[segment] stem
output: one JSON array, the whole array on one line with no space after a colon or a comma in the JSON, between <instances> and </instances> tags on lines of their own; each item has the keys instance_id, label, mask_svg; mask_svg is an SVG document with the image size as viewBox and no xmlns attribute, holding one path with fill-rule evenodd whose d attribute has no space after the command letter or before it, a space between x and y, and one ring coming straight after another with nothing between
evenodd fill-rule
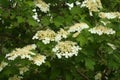
<instances>
[{"instance_id":1,"label":"stem","mask_svg":"<svg viewBox=\"0 0 120 80\"><path fill-rule=\"evenodd\" d=\"M83 80L90 80L88 77L77 68L76 67L77 72L85 79Z\"/></svg>"}]
</instances>

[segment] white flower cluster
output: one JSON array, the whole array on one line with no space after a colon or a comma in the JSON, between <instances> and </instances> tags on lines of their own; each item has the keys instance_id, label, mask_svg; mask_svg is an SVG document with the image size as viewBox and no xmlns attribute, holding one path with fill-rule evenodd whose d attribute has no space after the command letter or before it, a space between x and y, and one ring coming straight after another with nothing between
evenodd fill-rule
<instances>
[{"instance_id":1,"label":"white flower cluster","mask_svg":"<svg viewBox=\"0 0 120 80\"><path fill-rule=\"evenodd\" d=\"M69 8L70 11L74 6L74 4L78 6L80 6L81 2L77 1L74 3L66 3L66 4Z\"/></svg>"},{"instance_id":2,"label":"white flower cluster","mask_svg":"<svg viewBox=\"0 0 120 80\"><path fill-rule=\"evenodd\" d=\"M35 21L40 22L40 21L38 17L38 13L37 15L36 9L31 10L34 12L34 15L32 16L34 20L37 20Z\"/></svg>"},{"instance_id":3,"label":"white flower cluster","mask_svg":"<svg viewBox=\"0 0 120 80\"><path fill-rule=\"evenodd\" d=\"M0 65L0 73L3 69L4 68L9 64L6 62L2 61Z\"/></svg>"},{"instance_id":4,"label":"white flower cluster","mask_svg":"<svg viewBox=\"0 0 120 80\"><path fill-rule=\"evenodd\" d=\"M37 33L33 36L32 40L33 39L43 40L41 41L45 44L49 44L51 42L49 41L54 41L55 39L56 34L53 30L47 29L48 30L43 30L37 31Z\"/></svg>"},{"instance_id":5,"label":"white flower cluster","mask_svg":"<svg viewBox=\"0 0 120 80\"><path fill-rule=\"evenodd\" d=\"M34 63L35 64L38 66L39 66L43 63L45 63L46 56L38 54L39 55L34 56L32 60Z\"/></svg>"},{"instance_id":6,"label":"white flower cluster","mask_svg":"<svg viewBox=\"0 0 120 80\"><path fill-rule=\"evenodd\" d=\"M64 38L66 39L68 34L70 34L68 32L61 28L60 31L57 32L55 39L56 42L60 41L63 37Z\"/></svg>"},{"instance_id":7,"label":"white flower cluster","mask_svg":"<svg viewBox=\"0 0 120 80\"><path fill-rule=\"evenodd\" d=\"M68 32L81 32L83 29L88 28L90 27L85 23L77 23L75 24L69 28Z\"/></svg>"},{"instance_id":8,"label":"white flower cluster","mask_svg":"<svg viewBox=\"0 0 120 80\"><path fill-rule=\"evenodd\" d=\"M49 4L47 4L42 0L35 0L35 5L40 8L41 11L46 13L47 12L49 11Z\"/></svg>"},{"instance_id":9,"label":"white flower cluster","mask_svg":"<svg viewBox=\"0 0 120 80\"><path fill-rule=\"evenodd\" d=\"M72 57L73 55L77 56L79 50L81 50L81 49L77 44L77 43L70 41L62 41L58 43L52 50L57 56L58 58L62 58L63 55L65 58Z\"/></svg>"},{"instance_id":10,"label":"white flower cluster","mask_svg":"<svg viewBox=\"0 0 120 80\"><path fill-rule=\"evenodd\" d=\"M99 15L100 18L105 18L110 19L119 18L120 20L120 12L100 12Z\"/></svg>"},{"instance_id":11,"label":"white flower cluster","mask_svg":"<svg viewBox=\"0 0 120 80\"><path fill-rule=\"evenodd\" d=\"M73 34L73 37L77 37L82 30L90 27L85 23L81 22L82 23L77 23L70 27L68 31L69 33L71 32L75 32L77 33Z\"/></svg>"},{"instance_id":12,"label":"white flower cluster","mask_svg":"<svg viewBox=\"0 0 120 80\"><path fill-rule=\"evenodd\" d=\"M90 13L91 17L92 15L92 10L94 12L98 12L100 8L101 10L102 6L102 5L100 0L84 0L81 5L81 9L83 7L87 7L89 9Z\"/></svg>"},{"instance_id":13,"label":"white flower cluster","mask_svg":"<svg viewBox=\"0 0 120 80\"><path fill-rule=\"evenodd\" d=\"M28 45L22 48L17 48L10 53L8 54L6 54L6 58L9 60L14 60L18 57L20 57L22 59L28 58L30 61L32 59L32 55L35 55L35 53L34 53L30 50L34 50L36 47L36 45L34 44L30 45Z\"/></svg>"},{"instance_id":14,"label":"white flower cluster","mask_svg":"<svg viewBox=\"0 0 120 80\"><path fill-rule=\"evenodd\" d=\"M12 51L11 53L7 54L6 53L6 58L9 60L14 60L18 57L21 57L19 58L23 59L27 58L35 64L39 66L43 63L45 62L46 56L38 54L32 53L34 52L30 51L36 49L36 45L34 44L30 45L28 45L22 48L18 48ZM21 71L20 74L23 74L24 71ZM28 70L27 68L25 71Z\"/></svg>"},{"instance_id":15,"label":"white flower cluster","mask_svg":"<svg viewBox=\"0 0 120 80\"><path fill-rule=\"evenodd\" d=\"M91 33L100 35L105 34L109 35L110 34L115 34L115 32L112 28L108 28L100 25L100 26L89 29L89 33L90 31Z\"/></svg>"},{"instance_id":16,"label":"white flower cluster","mask_svg":"<svg viewBox=\"0 0 120 80\"><path fill-rule=\"evenodd\" d=\"M15 76L9 78L8 80L21 80L23 77L17 75L13 75Z\"/></svg>"},{"instance_id":17,"label":"white flower cluster","mask_svg":"<svg viewBox=\"0 0 120 80\"><path fill-rule=\"evenodd\" d=\"M19 72L21 76L22 75L26 72L29 71L29 67L27 66L28 67L23 67L19 68Z\"/></svg>"}]
</instances>

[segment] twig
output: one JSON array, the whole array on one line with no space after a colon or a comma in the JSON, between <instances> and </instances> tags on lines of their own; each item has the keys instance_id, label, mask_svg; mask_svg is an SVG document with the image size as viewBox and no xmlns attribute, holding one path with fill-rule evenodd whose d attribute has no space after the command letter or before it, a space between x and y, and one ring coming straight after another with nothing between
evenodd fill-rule
<instances>
[{"instance_id":1,"label":"twig","mask_svg":"<svg viewBox=\"0 0 120 80\"><path fill-rule=\"evenodd\" d=\"M89 78L78 69L76 67L77 72L85 79L83 80L91 80Z\"/></svg>"}]
</instances>

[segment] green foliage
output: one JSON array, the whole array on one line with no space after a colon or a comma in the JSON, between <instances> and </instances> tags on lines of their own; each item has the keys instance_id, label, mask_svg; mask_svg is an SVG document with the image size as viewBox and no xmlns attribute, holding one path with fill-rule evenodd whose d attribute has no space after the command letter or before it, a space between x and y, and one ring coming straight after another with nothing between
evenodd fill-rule
<instances>
[{"instance_id":1,"label":"green foliage","mask_svg":"<svg viewBox=\"0 0 120 80\"><path fill-rule=\"evenodd\" d=\"M0 63L3 61L7 62L9 65L4 68L4 69L0 71L0 80L7 80L14 75L18 75L23 76L23 80L94 80L95 75L100 72L102 76L99 80L112 80L119 80L120 78L120 18L109 19L105 18L100 18L99 16L99 12L96 12L92 11L92 16L90 16L89 9L85 7L81 8L80 6L75 4L75 1L83 2L85 0L42 0L46 3L50 5L49 11L45 12L41 12L43 11L37 6L35 6L35 4L33 0L0 0ZM69 34L67 38L65 39L61 39L64 41L68 40L76 42L78 46L79 46L83 49L79 51L77 56L73 56L69 58L62 57L61 59L58 59L55 54L52 50L54 47L58 42L51 41L50 44L45 44L40 40L32 40L32 38L37 31L42 30L51 29L55 31L56 32L62 28L66 30L68 30L73 24L81 22L79 23L84 22L88 24L89 28L81 31L79 35L75 37L71 37L77 32ZM37 46L36 50L32 50L37 54L41 54L46 56L47 57L45 61L41 66L37 66L27 59L23 59L19 58L13 61L8 60L5 56L16 48L21 48L29 44L36 44ZM99 11L108 12L120 12L120 0L101 0L101 1L103 8ZM112 35L107 35L105 34L101 35L95 34L91 34L88 30L98 25L103 25L105 24L100 21L108 22L105 27L111 28L116 31L116 33ZM24 75L20 75L19 72L19 68L22 67L26 67L24 66L29 66L29 71L25 72ZM67 3L74 3L74 5L70 10L68 5L65 4ZM106 43L111 43L115 45L116 49L114 49ZM35 19L33 17L37 12L39 22ZM34 8L36 11L35 13L33 10Z\"/></svg>"}]
</instances>

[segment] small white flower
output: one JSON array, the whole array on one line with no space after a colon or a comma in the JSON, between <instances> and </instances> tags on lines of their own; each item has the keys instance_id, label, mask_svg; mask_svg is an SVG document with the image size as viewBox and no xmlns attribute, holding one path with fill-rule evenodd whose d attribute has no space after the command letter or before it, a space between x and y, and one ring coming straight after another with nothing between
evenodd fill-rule
<instances>
[{"instance_id":1,"label":"small white flower","mask_svg":"<svg viewBox=\"0 0 120 80\"><path fill-rule=\"evenodd\" d=\"M116 46L114 44L108 43L106 44L109 46L114 50L116 49Z\"/></svg>"},{"instance_id":2,"label":"small white flower","mask_svg":"<svg viewBox=\"0 0 120 80\"><path fill-rule=\"evenodd\" d=\"M39 17L38 19L38 14L36 13L31 17L34 17L32 18L38 22L40 22Z\"/></svg>"},{"instance_id":3,"label":"small white flower","mask_svg":"<svg viewBox=\"0 0 120 80\"><path fill-rule=\"evenodd\" d=\"M75 24L69 28L68 32L77 32L75 31L80 32L84 29L89 28L89 26L85 23L77 23Z\"/></svg>"},{"instance_id":4,"label":"small white flower","mask_svg":"<svg viewBox=\"0 0 120 80\"><path fill-rule=\"evenodd\" d=\"M31 45L28 45L22 48L17 48L10 53L8 54L6 54L6 58L9 60L14 60L18 57L22 58L20 59L25 59L26 58L30 60L33 58L30 56L35 55L37 55L30 50L34 50L36 47L36 45L34 44Z\"/></svg>"},{"instance_id":5,"label":"small white flower","mask_svg":"<svg viewBox=\"0 0 120 80\"><path fill-rule=\"evenodd\" d=\"M120 16L120 12L100 12L99 15L100 18L105 18L110 19L119 18Z\"/></svg>"},{"instance_id":6,"label":"small white flower","mask_svg":"<svg viewBox=\"0 0 120 80\"><path fill-rule=\"evenodd\" d=\"M38 54L39 55L34 56L32 60L34 64L37 64L35 65L39 66L43 63L45 63L46 56Z\"/></svg>"},{"instance_id":7,"label":"small white flower","mask_svg":"<svg viewBox=\"0 0 120 80\"><path fill-rule=\"evenodd\" d=\"M61 35L57 34L55 38L56 43L57 42L61 40L62 39Z\"/></svg>"},{"instance_id":8,"label":"small white flower","mask_svg":"<svg viewBox=\"0 0 120 80\"><path fill-rule=\"evenodd\" d=\"M101 1L99 0L84 0L81 5L80 7L82 8L85 7L89 9L89 12L90 16L93 16L92 12L99 12L102 7Z\"/></svg>"},{"instance_id":9,"label":"small white flower","mask_svg":"<svg viewBox=\"0 0 120 80\"><path fill-rule=\"evenodd\" d=\"M45 44L49 44L50 43L50 39L49 38L45 38L45 39L41 41Z\"/></svg>"},{"instance_id":10,"label":"small white flower","mask_svg":"<svg viewBox=\"0 0 120 80\"><path fill-rule=\"evenodd\" d=\"M34 12L36 12L36 9L31 10Z\"/></svg>"},{"instance_id":11,"label":"small white flower","mask_svg":"<svg viewBox=\"0 0 120 80\"><path fill-rule=\"evenodd\" d=\"M52 30L48 29L47 30L43 30L37 31L37 33L33 36L32 40L33 39L43 40L41 41L45 44L49 44L51 40L52 41L56 41L55 40L56 33Z\"/></svg>"},{"instance_id":12,"label":"small white flower","mask_svg":"<svg viewBox=\"0 0 120 80\"><path fill-rule=\"evenodd\" d=\"M6 62L2 61L0 65L0 72L9 64Z\"/></svg>"},{"instance_id":13,"label":"small white flower","mask_svg":"<svg viewBox=\"0 0 120 80\"><path fill-rule=\"evenodd\" d=\"M73 37L77 37L80 34L81 31L87 28L89 28L89 26L85 23L82 22L81 23L75 23L74 25L70 26L69 30L68 30L68 33L74 33L73 35ZM75 32L75 33L74 32Z\"/></svg>"},{"instance_id":14,"label":"small white flower","mask_svg":"<svg viewBox=\"0 0 120 80\"><path fill-rule=\"evenodd\" d=\"M82 3L78 1L75 2L76 5L80 5Z\"/></svg>"},{"instance_id":15,"label":"small white flower","mask_svg":"<svg viewBox=\"0 0 120 80\"><path fill-rule=\"evenodd\" d=\"M115 32L112 28L108 28L100 25L100 26L95 27L88 30L90 33L95 34L101 35L105 34L109 35L110 34L115 34Z\"/></svg>"},{"instance_id":16,"label":"small white flower","mask_svg":"<svg viewBox=\"0 0 120 80\"><path fill-rule=\"evenodd\" d=\"M63 38L65 38L66 39L69 33L63 29L61 27L60 31L57 32L55 39L56 42L58 42Z\"/></svg>"},{"instance_id":17,"label":"small white flower","mask_svg":"<svg viewBox=\"0 0 120 80\"><path fill-rule=\"evenodd\" d=\"M47 13L49 10L49 4L46 4L44 1L40 0L35 0L35 5L40 8L41 11Z\"/></svg>"},{"instance_id":18,"label":"small white flower","mask_svg":"<svg viewBox=\"0 0 120 80\"><path fill-rule=\"evenodd\" d=\"M77 44L77 43L70 41L60 41L62 42L58 42L58 43L52 50L56 55L58 58L62 58L63 55L66 59L67 58L74 56L73 55L77 56L79 50L81 50L81 49Z\"/></svg>"},{"instance_id":19,"label":"small white flower","mask_svg":"<svg viewBox=\"0 0 120 80\"><path fill-rule=\"evenodd\" d=\"M65 4L69 6L69 10L70 10L74 7L74 3L67 3Z\"/></svg>"}]
</instances>

